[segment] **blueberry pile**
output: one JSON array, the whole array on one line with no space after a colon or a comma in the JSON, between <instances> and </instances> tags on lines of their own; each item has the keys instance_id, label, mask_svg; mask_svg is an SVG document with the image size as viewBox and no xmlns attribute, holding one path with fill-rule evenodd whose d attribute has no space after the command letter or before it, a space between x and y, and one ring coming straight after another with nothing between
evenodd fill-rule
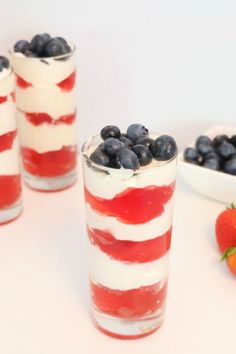
<instances>
[{"instance_id":1,"label":"blueberry pile","mask_svg":"<svg viewBox=\"0 0 236 354\"><path fill-rule=\"evenodd\" d=\"M5 69L9 68L9 61L6 57L2 56L0 56L0 72L3 71L4 68L7 68Z\"/></svg>"},{"instance_id":2,"label":"blueberry pile","mask_svg":"<svg viewBox=\"0 0 236 354\"><path fill-rule=\"evenodd\" d=\"M184 158L187 162L214 170L224 172L232 175L236 175L236 135L229 137L226 135L218 135L212 140L206 136L200 136L196 141L195 148L189 147L185 149L184 154Z\"/></svg>"},{"instance_id":3,"label":"blueberry pile","mask_svg":"<svg viewBox=\"0 0 236 354\"><path fill-rule=\"evenodd\" d=\"M143 125L135 123L130 125L127 130L126 134L121 133L120 129L116 126L110 125L103 128L100 133L101 137L104 141L97 147L95 151L91 154L90 159L94 162L100 165L117 169L122 168L135 170L142 166L147 166L153 159L160 161L166 161L177 155L177 148L175 140L171 137L167 135L163 135L154 140L149 137L149 132Z\"/></svg>"},{"instance_id":4,"label":"blueberry pile","mask_svg":"<svg viewBox=\"0 0 236 354\"><path fill-rule=\"evenodd\" d=\"M48 57L52 57L62 55L69 53L71 49L67 42L64 38L60 37L52 37L47 33L41 33L43 34L38 34L33 37L30 42L25 40L20 40L15 43L14 48L14 52L19 52L23 54L28 57L39 57L43 58Z\"/></svg>"}]
</instances>

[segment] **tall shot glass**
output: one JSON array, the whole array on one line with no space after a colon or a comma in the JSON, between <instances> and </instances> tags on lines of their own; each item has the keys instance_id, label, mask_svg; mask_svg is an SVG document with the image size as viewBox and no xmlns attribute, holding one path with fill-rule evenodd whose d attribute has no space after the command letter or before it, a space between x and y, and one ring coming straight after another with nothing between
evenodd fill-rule
<instances>
[{"instance_id":1,"label":"tall shot glass","mask_svg":"<svg viewBox=\"0 0 236 354\"><path fill-rule=\"evenodd\" d=\"M82 148L87 231L89 242L89 264L92 313L92 317L95 324L101 331L111 336L125 339L139 338L150 334L160 327L163 321L165 308L168 276L168 260L171 241L174 191L175 187L176 164L177 156L168 161L160 162L154 161L150 164L136 171L103 167L92 162L89 157L91 153L101 142L100 136L94 136Z\"/></svg>"},{"instance_id":2,"label":"tall shot glass","mask_svg":"<svg viewBox=\"0 0 236 354\"><path fill-rule=\"evenodd\" d=\"M27 185L36 190L49 191L60 190L69 187L76 181L77 175L76 171L77 155L76 122L76 61L75 48L70 53L60 56L43 58L27 57L21 53L11 52L11 56L12 64L16 73L16 99L17 111L20 133L20 139L24 179Z\"/></svg>"},{"instance_id":3,"label":"tall shot glass","mask_svg":"<svg viewBox=\"0 0 236 354\"><path fill-rule=\"evenodd\" d=\"M21 184L19 160L19 153L18 136L16 124L16 117L14 93L15 88L14 81L14 75L12 69L8 68L3 70L0 74L0 224L6 223L18 217L22 209L21 192Z\"/></svg>"}]
</instances>

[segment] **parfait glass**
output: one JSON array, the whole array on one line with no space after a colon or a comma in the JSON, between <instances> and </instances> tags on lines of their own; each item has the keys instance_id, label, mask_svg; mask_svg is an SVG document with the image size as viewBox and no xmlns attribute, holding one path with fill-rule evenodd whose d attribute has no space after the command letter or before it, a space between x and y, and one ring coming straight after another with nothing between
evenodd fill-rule
<instances>
[{"instance_id":1,"label":"parfait glass","mask_svg":"<svg viewBox=\"0 0 236 354\"><path fill-rule=\"evenodd\" d=\"M89 157L94 149L102 142L98 135L91 138L82 148L87 234L88 232L89 270L92 317L95 324L102 332L114 337L128 339L139 338L150 334L160 327L164 318L168 277L168 263L171 241L176 168L176 155L168 161L156 161L135 171L131 170L110 168L95 164Z\"/></svg>"}]
</instances>

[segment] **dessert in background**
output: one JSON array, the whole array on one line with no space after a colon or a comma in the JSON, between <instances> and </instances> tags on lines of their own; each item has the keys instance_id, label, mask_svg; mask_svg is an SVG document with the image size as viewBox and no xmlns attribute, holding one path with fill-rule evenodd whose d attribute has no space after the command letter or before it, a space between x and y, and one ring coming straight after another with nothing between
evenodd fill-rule
<instances>
[{"instance_id":1,"label":"dessert in background","mask_svg":"<svg viewBox=\"0 0 236 354\"><path fill-rule=\"evenodd\" d=\"M131 124L124 135L117 126L107 126L102 129L100 134L91 138L83 147L83 164L86 211L86 219L89 242L90 279L93 317L96 326L105 333L120 338L137 338L150 334L161 325L163 320L167 287L169 250L171 241L172 225L173 199L175 182L177 147L173 138L166 135L158 136L139 124Z\"/></svg>"},{"instance_id":2,"label":"dessert in background","mask_svg":"<svg viewBox=\"0 0 236 354\"><path fill-rule=\"evenodd\" d=\"M21 40L16 43L11 51L11 59L16 75L16 97L17 113L20 131L20 139L24 178L26 183L34 189L50 191L63 189L68 187L74 183L76 179L77 141L76 136L76 69L75 48L64 39L60 37L52 37L46 33L35 35L31 41Z\"/></svg>"},{"instance_id":3,"label":"dessert in background","mask_svg":"<svg viewBox=\"0 0 236 354\"><path fill-rule=\"evenodd\" d=\"M19 157L18 136L16 124L14 90L15 89L14 82L14 75L10 66L7 58L3 56L0 56L0 224L8 222L16 218L20 213L22 208L21 197L21 182L19 166Z\"/></svg>"}]
</instances>

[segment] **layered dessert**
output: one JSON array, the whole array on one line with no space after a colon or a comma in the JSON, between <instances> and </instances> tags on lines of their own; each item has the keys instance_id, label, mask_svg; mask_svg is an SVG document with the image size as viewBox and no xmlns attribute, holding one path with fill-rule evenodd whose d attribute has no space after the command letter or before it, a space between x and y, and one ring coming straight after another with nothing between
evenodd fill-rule
<instances>
[{"instance_id":1,"label":"layered dessert","mask_svg":"<svg viewBox=\"0 0 236 354\"><path fill-rule=\"evenodd\" d=\"M165 135L159 136L150 132L140 124L133 124L122 134L117 126L108 126L102 129L100 135L95 136L83 146L84 185L86 206L86 219L89 242L90 277L93 318L96 324L103 332L119 338L136 338L149 334L162 325L167 288L169 251L171 243L173 203L173 197L175 186L176 159L177 151L176 143L172 137Z\"/></svg>"},{"instance_id":2,"label":"layered dessert","mask_svg":"<svg viewBox=\"0 0 236 354\"><path fill-rule=\"evenodd\" d=\"M76 140L76 94L75 90L76 76L75 48L68 44L66 40L60 37L51 37L48 33L35 35L30 42L21 40L16 43L11 53L12 62L16 75L16 102L20 133L20 139L24 173L25 179L28 185L35 189L50 190L63 189L73 184L76 179L76 157L77 153Z\"/></svg>"},{"instance_id":3,"label":"layered dessert","mask_svg":"<svg viewBox=\"0 0 236 354\"><path fill-rule=\"evenodd\" d=\"M17 217L21 210L21 184L19 166L19 157L18 138L15 113L14 84L14 75L10 66L7 58L3 56L0 56L0 224L8 222Z\"/></svg>"}]
</instances>

